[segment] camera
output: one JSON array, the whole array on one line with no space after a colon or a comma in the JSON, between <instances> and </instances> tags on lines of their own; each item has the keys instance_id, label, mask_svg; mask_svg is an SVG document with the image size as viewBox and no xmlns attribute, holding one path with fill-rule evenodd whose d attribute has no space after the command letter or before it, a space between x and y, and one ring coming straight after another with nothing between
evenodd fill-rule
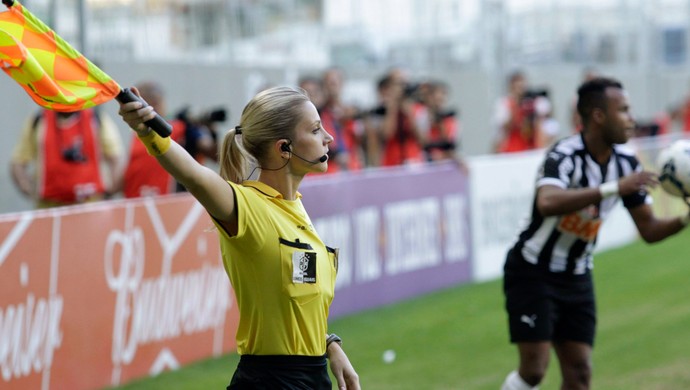
<instances>
[{"instance_id":1,"label":"camera","mask_svg":"<svg viewBox=\"0 0 690 390\"><path fill-rule=\"evenodd\" d=\"M74 145L70 147L62 150L62 156L64 160L69 162L76 163L84 163L88 161L82 150L81 145Z\"/></svg>"},{"instance_id":2,"label":"camera","mask_svg":"<svg viewBox=\"0 0 690 390\"><path fill-rule=\"evenodd\" d=\"M88 160L83 150L83 142L79 136L72 143L69 147L62 148L61 153L63 159L68 162L75 163L84 163L88 161Z\"/></svg>"},{"instance_id":3,"label":"camera","mask_svg":"<svg viewBox=\"0 0 690 390\"><path fill-rule=\"evenodd\" d=\"M652 121L646 122L637 122L635 128L634 132L636 137L646 137L659 135L661 132L661 127L659 124Z\"/></svg>"},{"instance_id":4,"label":"camera","mask_svg":"<svg viewBox=\"0 0 690 390\"><path fill-rule=\"evenodd\" d=\"M419 90L420 85L417 83L406 83L403 90L403 96L406 98L410 98L415 96Z\"/></svg>"},{"instance_id":5,"label":"camera","mask_svg":"<svg viewBox=\"0 0 690 390\"><path fill-rule=\"evenodd\" d=\"M176 116L176 118L187 123L193 124L199 126L210 126L216 123L225 122L228 116L227 110L224 108L218 108L205 111L199 114L194 116L190 114L190 107L186 107L180 110Z\"/></svg>"},{"instance_id":6,"label":"camera","mask_svg":"<svg viewBox=\"0 0 690 390\"><path fill-rule=\"evenodd\" d=\"M528 89L523 93L522 98L523 99L532 99L532 100L537 98L540 97L548 98L549 94L548 90L544 89Z\"/></svg>"}]
</instances>

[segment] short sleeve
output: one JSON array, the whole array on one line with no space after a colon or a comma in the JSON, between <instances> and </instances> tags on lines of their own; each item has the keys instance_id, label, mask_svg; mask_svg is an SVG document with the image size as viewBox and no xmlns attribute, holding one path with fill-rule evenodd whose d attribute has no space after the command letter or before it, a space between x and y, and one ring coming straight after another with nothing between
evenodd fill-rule
<instances>
[{"instance_id":1,"label":"short sleeve","mask_svg":"<svg viewBox=\"0 0 690 390\"><path fill-rule=\"evenodd\" d=\"M238 221L237 230L237 234L231 237L220 222L211 216L212 221L218 229L219 233L224 239L241 241L243 245L254 246L258 246L262 245L264 239L261 232L267 228L266 224L270 224L270 215L267 214L265 207L262 207L256 203L261 201L260 197L253 193L253 190L228 180L228 184L233 190Z\"/></svg>"},{"instance_id":2,"label":"short sleeve","mask_svg":"<svg viewBox=\"0 0 690 390\"><path fill-rule=\"evenodd\" d=\"M621 197L623 204L625 208L630 209L646 203L647 204L651 204L652 200L651 196L645 191L639 191L632 194L622 197ZM633 157L629 157L628 160L634 173L640 172L644 169L637 159Z\"/></svg>"},{"instance_id":3,"label":"short sleeve","mask_svg":"<svg viewBox=\"0 0 690 390\"><path fill-rule=\"evenodd\" d=\"M537 182L537 188L546 185L553 185L562 188L568 188L574 168L574 165L571 158L565 154L552 150L547 153L545 160L541 168Z\"/></svg>"}]
</instances>

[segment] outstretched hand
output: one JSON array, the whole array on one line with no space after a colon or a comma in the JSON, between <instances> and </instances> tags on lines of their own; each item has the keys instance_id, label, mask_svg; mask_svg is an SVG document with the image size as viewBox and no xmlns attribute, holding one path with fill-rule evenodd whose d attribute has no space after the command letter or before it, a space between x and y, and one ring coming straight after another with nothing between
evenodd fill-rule
<instances>
[{"instance_id":1,"label":"outstretched hand","mask_svg":"<svg viewBox=\"0 0 690 390\"><path fill-rule=\"evenodd\" d=\"M630 195L636 192L643 191L656 187L659 183L658 177L655 173L646 171L640 171L619 179L619 194L622 196Z\"/></svg>"},{"instance_id":2,"label":"outstretched hand","mask_svg":"<svg viewBox=\"0 0 690 390\"><path fill-rule=\"evenodd\" d=\"M138 101L126 103L120 103L120 109L118 113L131 129L138 133L138 135L143 136L149 133L151 130L144 122L155 118L157 114L152 106L151 106L142 99L141 103ZM139 97L141 97L139 91L133 86L130 90Z\"/></svg>"}]
</instances>

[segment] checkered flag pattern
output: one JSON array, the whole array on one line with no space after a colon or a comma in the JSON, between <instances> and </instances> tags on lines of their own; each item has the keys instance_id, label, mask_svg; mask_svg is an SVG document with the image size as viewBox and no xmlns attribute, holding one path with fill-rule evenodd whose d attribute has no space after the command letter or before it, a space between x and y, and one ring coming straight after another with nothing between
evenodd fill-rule
<instances>
[{"instance_id":1,"label":"checkered flag pattern","mask_svg":"<svg viewBox=\"0 0 690 390\"><path fill-rule=\"evenodd\" d=\"M118 95L120 88L118 84L60 37L19 3L15 1L2 0L8 6L8 10L0 13L0 67L22 87L37 104L48 109L65 112L77 111L109 101Z\"/></svg>"}]
</instances>

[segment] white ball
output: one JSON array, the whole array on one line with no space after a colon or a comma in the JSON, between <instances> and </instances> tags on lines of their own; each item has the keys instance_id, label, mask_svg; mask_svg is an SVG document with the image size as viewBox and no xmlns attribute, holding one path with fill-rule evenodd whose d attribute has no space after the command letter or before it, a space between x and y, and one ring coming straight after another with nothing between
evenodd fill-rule
<instances>
[{"instance_id":1,"label":"white ball","mask_svg":"<svg viewBox=\"0 0 690 390\"><path fill-rule=\"evenodd\" d=\"M389 364L393 362L396 358L396 354L394 350L390 350L390 349L383 352L382 359L384 362L385 363Z\"/></svg>"},{"instance_id":2,"label":"white ball","mask_svg":"<svg viewBox=\"0 0 690 390\"><path fill-rule=\"evenodd\" d=\"M668 193L674 196L681 197L685 197L690 196L690 140L679 140L660 152L657 161L657 165L659 172L659 180L662 188Z\"/></svg>"}]
</instances>

